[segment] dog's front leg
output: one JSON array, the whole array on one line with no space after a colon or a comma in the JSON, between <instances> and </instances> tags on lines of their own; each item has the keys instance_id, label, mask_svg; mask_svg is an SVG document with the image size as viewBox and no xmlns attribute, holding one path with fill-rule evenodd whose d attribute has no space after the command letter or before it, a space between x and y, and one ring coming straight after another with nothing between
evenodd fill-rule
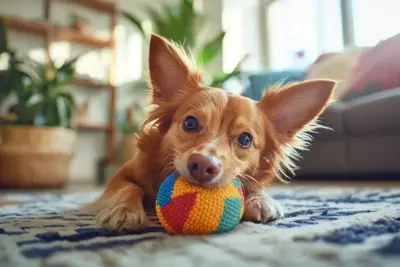
<instances>
[{"instance_id":1,"label":"dog's front leg","mask_svg":"<svg viewBox=\"0 0 400 267\"><path fill-rule=\"evenodd\" d=\"M143 205L143 201L145 193L144 188L130 181L131 177L138 177L139 173L135 170L139 170L137 160L132 160L120 168L116 174L112 177L107 185L105 190L101 197L93 203L89 205L88 209L97 213L97 220L100 227L114 231L120 230L133 231L145 228L147 227L149 222Z\"/></svg>"},{"instance_id":2,"label":"dog's front leg","mask_svg":"<svg viewBox=\"0 0 400 267\"><path fill-rule=\"evenodd\" d=\"M243 218L244 220L248 221L265 223L271 221L284 217L284 212L282 207L279 202L274 199L270 196L259 186L255 186L246 190L245 200L245 204Z\"/></svg>"}]
</instances>

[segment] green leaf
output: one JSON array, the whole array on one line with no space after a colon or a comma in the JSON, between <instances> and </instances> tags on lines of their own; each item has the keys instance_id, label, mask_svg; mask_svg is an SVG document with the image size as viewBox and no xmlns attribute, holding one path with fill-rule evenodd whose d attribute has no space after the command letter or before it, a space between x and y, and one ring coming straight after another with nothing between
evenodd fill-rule
<instances>
[{"instance_id":1,"label":"green leaf","mask_svg":"<svg viewBox=\"0 0 400 267\"><path fill-rule=\"evenodd\" d=\"M36 118L41 114L43 110L44 104L43 100L38 102L37 102L29 107L29 112L31 115L31 119L33 123L31 124L36 124Z\"/></svg>"},{"instance_id":2,"label":"green leaf","mask_svg":"<svg viewBox=\"0 0 400 267\"><path fill-rule=\"evenodd\" d=\"M250 55L246 54L237 64L233 70L231 72L227 73L223 72L224 71L215 72L212 74L213 78L212 79L211 86L214 87L220 86L226 81L229 79L238 75L241 73L241 67L243 63L248 57Z\"/></svg>"},{"instance_id":3,"label":"green leaf","mask_svg":"<svg viewBox=\"0 0 400 267\"><path fill-rule=\"evenodd\" d=\"M161 35L168 39L180 44L184 44L185 40L185 22L182 21L182 17L179 16L180 14L176 12L176 8L172 6L165 5L163 6L164 18L165 16L164 24L162 27L162 32L160 32Z\"/></svg>"},{"instance_id":4,"label":"green leaf","mask_svg":"<svg viewBox=\"0 0 400 267\"><path fill-rule=\"evenodd\" d=\"M75 114L76 108L76 104L72 94L68 92L60 92L57 94L57 98L62 98L65 103L65 125L62 126L69 128L71 127L71 122L74 112Z\"/></svg>"},{"instance_id":5,"label":"green leaf","mask_svg":"<svg viewBox=\"0 0 400 267\"><path fill-rule=\"evenodd\" d=\"M147 9L147 12L153 25L153 31L158 34L166 38L168 38L170 37L165 35L167 27L168 26L163 26L167 24L162 16L155 8L149 7Z\"/></svg>"},{"instance_id":6,"label":"green leaf","mask_svg":"<svg viewBox=\"0 0 400 267\"><path fill-rule=\"evenodd\" d=\"M59 126L66 127L68 127L69 123L69 116L70 112L68 111L69 107L67 101L66 103L66 99L59 95L56 98L56 102L58 117Z\"/></svg>"},{"instance_id":7,"label":"green leaf","mask_svg":"<svg viewBox=\"0 0 400 267\"><path fill-rule=\"evenodd\" d=\"M17 113L18 118L16 123L18 124L29 125L34 125L35 119L40 112L43 107L43 101L39 101L39 102L33 104L27 103L19 103L18 108L18 115Z\"/></svg>"},{"instance_id":8,"label":"green leaf","mask_svg":"<svg viewBox=\"0 0 400 267\"><path fill-rule=\"evenodd\" d=\"M182 32L185 49L193 49L196 45L197 38L198 34L198 27L197 29L199 18L198 20L199 15L195 12L194 8L194 4L192 0L181 0L180 4L179 5L179 12L180 22L182 26Z\"/></svg>"},{"instance_id":9,"label":"green leaf","mask_svg":"<svg viewBox=\"0 0 400 267\"><path fill-rule=\"evenodd\" d=\"M197 55L197 62L198 62L203 65L206 65L210 63L214 60L216 56L221 53L223 45L223 41L226 34L226 32L221 32L220 34L206 44L204 46Z\"/></svg>"},{"instance_id":10,"label":"green leaf","mask_svg":"<svg viewBox=\"0 0 400 267\"><path fill-rule=\"evenodd\" d=\"M123 18L124 18L133 24L140 32L143 36L143 37L147 37L147 33L143 25L141 20L140 19L125 11L121 11L120 13Z\"/></svg>"},{"instance_id":11,"label":"green leaf","mask_svg":"<svg viewBox=\"0 0 400 267\"><path fill-rule=\"evenodd\" d=\"M72 94L68 92L58 92L58 94L57 95L64 98L74 107L76 107L76 104L74 98Z\"/></svg>"},{"instance_id":12,"label":"green leaf","mask_svg":"<svg viewBox=\"0 0 400 267\"><path fill-rule=\"evenodd\" d=\"M60 117L57 105L56 98L54 97L46 97L44 101L44 108L45 114L44 112L45 121L45 125L48 126L56 126L60 125Z\"/></svg>"},{"instance_id":13,"label":"green leaf","mask_svg":"<svg viewBox=\"0 0 400 267\"><path fill-rule=\"evenodd\" d=\"M7 70L4 70L0 71L0 104L7 98L12 91L13 89L11 85L10 76L8 71Z\"/></svg>"},{"instance_id":14,"label":"green leaf","mask_svg":"<svg viewBox=\"0 0 400 267\"><path fill-rule=\"evenodd\" d=\"M8 44L7 33L6 22L4 18L2 17L0 17L0 54L1 54L8 51Z\"/></svg>"}]
</instances>

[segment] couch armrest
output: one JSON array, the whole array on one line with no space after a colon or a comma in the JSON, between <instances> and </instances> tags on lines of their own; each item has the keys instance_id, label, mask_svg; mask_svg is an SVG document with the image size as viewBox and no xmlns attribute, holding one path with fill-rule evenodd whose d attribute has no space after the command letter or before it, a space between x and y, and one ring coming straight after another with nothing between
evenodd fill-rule
<instances>
[{"instance_id":1,"label":"couch armrest","mask_svg":"<svg viewBox=\"0 0 400 267\"><path fill-rule=\"evenodd\" d=\"M384 133L396 131L400 134L400 88L397 88L368 95L352 100L346 103L347 107L344 116L344 126L350 133L357 134Z\"/></svg>"}]
</instances>

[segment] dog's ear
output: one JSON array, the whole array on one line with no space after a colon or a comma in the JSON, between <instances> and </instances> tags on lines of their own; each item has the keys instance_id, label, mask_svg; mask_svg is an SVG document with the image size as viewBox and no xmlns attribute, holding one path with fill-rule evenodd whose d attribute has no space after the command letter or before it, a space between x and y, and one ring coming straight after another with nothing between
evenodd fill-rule
<instances>
[{"instance_id":1,"label":"dog's ear","mask_svg":"<svg viewBox=\"0 0 400 267\"><path fill-rule=\"evenodd\" d=\"M267 91L263 97L257 104L271 122L278 134L290 137L294 135L305 126L315 120L333 99L333 92L336 84L334 81L326 80L310 80L289 85L280 89L278 88Z\"/></svg>"},{"instance_id":2,"label":"dog's ear","mask_svg":"<svg viewBox=\"0 0 400 267\"><path fill-rule=\"evenodd\" d=\"M178 100L183 96L192 90L198 89L202 79L201 74L195 70L191 66L187 57L180 48L169 42L165 39L157 35L153 34L150 41L149 56L149 71L153 92L153 100L161 100L163 101Z\"/></svg>"}]
</instances>

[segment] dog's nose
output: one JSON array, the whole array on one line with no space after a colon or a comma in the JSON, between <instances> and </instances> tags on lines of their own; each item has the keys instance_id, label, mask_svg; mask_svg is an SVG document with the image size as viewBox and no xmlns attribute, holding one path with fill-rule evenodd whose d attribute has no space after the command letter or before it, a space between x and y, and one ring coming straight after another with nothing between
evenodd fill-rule
<instances>
[{"instance_id":1,"label":"dog's nose","mask_svg":"<svg viewBox=\"0 0 400 267\"><path fill-rule=\"evenodd\" d=\"M194 154L189 157L188 162L188 169L192 177L201 183L206 183L212 181L221 171L221 163L217 158L213 157L208 157L201 154Z\"/></svg>"}]
</instances>

